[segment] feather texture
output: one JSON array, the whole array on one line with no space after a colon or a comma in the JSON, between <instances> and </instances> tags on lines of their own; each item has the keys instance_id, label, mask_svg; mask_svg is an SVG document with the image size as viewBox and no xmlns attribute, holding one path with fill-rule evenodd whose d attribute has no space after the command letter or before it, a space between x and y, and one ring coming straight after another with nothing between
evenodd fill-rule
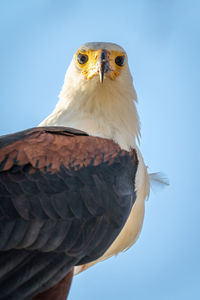
<instances>
[{"instance_id":1,"label":"feather texture","mask_svg":"<svg viewBox=\"0 0 200 300\"><path fill-rule=\"evenodd\" d=\"M155 172L157 173L150 173L148 174L150 182L150 185L153 190L159 189L169 185L169 181L167 177L165 176L166 175L160 172Z\"/></svg>"},{"instance_id":2,"label":"feather texture","mask_svg":"<svg viewBox=\"0 0 200 300\"><path fill-rule=\"evenodd\" d=\"M125 224L136 198L134 183L138 163L136 151L126 152L111 140L88 136L84 133L73 129L48 127L31 129L16 134L0 137L0 144L0 294L0 300L27 299L51 287L61 280L69 271L75 265L88 263L102 256L118 235Z\"/></svg>"}]
</instances>

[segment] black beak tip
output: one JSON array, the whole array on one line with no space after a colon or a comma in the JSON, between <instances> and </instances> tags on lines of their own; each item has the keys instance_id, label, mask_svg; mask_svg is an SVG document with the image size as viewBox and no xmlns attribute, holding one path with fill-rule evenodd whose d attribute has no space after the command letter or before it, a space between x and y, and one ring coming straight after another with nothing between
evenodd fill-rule
<instances>
[{"instance_id":1,"label":"black beak tip","mask_svg":"<svg viewBox=\"0 0 200 300\"><path fill-rule=\"evenodd\" d=\"M105 73L109 70L109 64L107 54L105 50L104 49L101 53L100 58L100 67L99 71L100 81L102 84L104 81L104 77Z\"/></svg>"},{"instance_id":2,"label":"black beak tip","mask_svg":"<svg viewBox=\"0 0 200 300\"><path fill-rule=\"evenodd\" d=\"M104 79L104 73L101 68L100 73L100 82L103 83Z\"/></svg>"}]
</instances>

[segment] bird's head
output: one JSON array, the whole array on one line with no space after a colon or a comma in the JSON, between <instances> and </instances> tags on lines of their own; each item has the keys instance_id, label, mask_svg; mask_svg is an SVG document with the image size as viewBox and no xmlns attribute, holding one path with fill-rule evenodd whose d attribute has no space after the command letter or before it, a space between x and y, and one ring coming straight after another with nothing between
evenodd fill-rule
<instances>
[{"instance_id":1,"label":"bird's head","mask_svg":"<svg viewBox=\"0 0 200 300\"><path fill-rule=\"evenodd\" d=\"M65 77L65 81L59 98L68 97L71 90L82 93L86 91L88 95L91 91L92 95L96 91L99 93L105 92L107 94L112 94L119 91L121 93L125 92L125 94L129 93L132 99L136 100L136 94L133 86L132 77L128 65L128 60L126 52L122 47L114 43L98 42L89 42L78 48L74 55Z\"/></svg>"},{"instance_id":2,"label":"bird's head","mask_svg":"<svg viewBox=\"0 0 200 300\"><path fill-rule=\"evenodd\" d=\"M85 44L78 48L74 55L66 74L63 86L59 95L59 100L52 114L41 123L42 126L51 125L67 126L76 128L87 132L92 135L109 138L118 142L123 149L130 149L135 143L135 139L139 137L139 122L135 102L137 98L128 64L128 60L127 55L124 49L118 45L112 43L98 42L91 42Z\"/></svg>"},{"instance_id":3,"label":"bird's head","mask_svg":"<svg viewBox=\"0 0 200 300\"><path fill-rule=\"evenodd\" d=\"M76 53L74 57L74 61L77 67L86 80L90 80L94 77L97 77L102 84L105 76L109 80L114 80L118 77L125 66L127 58L124 50L119 46L114 44L108 43L87 43L79 48Z\"/></svg>"}]
</instances>

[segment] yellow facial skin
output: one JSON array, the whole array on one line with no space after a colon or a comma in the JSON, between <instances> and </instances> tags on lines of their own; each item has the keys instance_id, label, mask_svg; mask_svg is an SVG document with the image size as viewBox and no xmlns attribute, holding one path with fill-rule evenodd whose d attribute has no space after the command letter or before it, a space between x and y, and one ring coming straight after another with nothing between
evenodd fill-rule
<instances>
[{"instance_id":1,"label":"yellow facial skin","mask_svg":"<svg viewBox=\"0 0 200 300\"><path fill-rule=\"evenodd\" d=\"M86 78L88 80L92 78L96 75L100 76L99 75L100 70L99 66L100 62L100 56L102 52L102 49L98 50L81 50L77 51L76 56L77 63L80 68L82 71L82 73ZM125 52L110 50L112 51L104 50L106 53L109 65L109 69L110 70L105 73L105 77L107 77L113 80L117 77L119 76L120 72L126 63L126 56ZM85 64L80 64L78 60L78 56L80 53L88 56L88 60ZM117 56L124 56L125 58L125 62L122 66L118 66L115 61L115 60Z\"/></svg>"}]
</instances>

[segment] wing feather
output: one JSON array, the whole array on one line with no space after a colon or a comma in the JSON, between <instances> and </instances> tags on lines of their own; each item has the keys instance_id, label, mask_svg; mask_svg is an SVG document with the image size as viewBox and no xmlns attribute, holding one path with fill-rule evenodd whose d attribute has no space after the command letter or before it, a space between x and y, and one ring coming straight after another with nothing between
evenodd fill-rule
<instances>
[{"instance_id":1,"label":"wing feather","mask_svg":"<svg viewBox=\"0 0 200 300\"><path fill-rule=\"evenodd\" d=\"M82 132L68 128L49 127L45 128L35 128L0 138L0 300L25 299L30 298L55 284L64 277L74 265L86 263L98 258L103 254L119 234L125 223L136 198L136 194L134 184L138 161L135 151L128 152L121 150L119 146L110 140L89 136Z\"/></svg>"}]
</instances>

